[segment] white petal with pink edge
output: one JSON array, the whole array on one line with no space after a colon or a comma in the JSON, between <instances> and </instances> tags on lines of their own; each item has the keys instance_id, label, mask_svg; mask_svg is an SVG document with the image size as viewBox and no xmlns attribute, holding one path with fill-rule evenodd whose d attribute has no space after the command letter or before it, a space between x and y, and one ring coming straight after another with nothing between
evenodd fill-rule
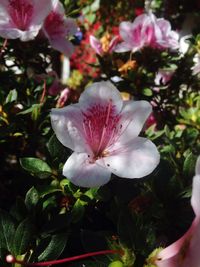
<instances>
[{"instance_id":1,"label":"white petal with pink edge","mask_svg":"<svg viewBox=\"0 0 200 267\"><path fill-rule=\"evenodd\" d=\"M57 37L59 38L49 38L49 42L52 47L56 50L57 50L62 53L67 57L69 57L73 54L74 50L74 47L71 42L67 40L68 39L61 37L62 38Z\"/></svg>"},{"instance_id":2,"label":"white petal with pink edge","mask_svg":"<svg viewBox=\"0 0 200 267\"><path fill-rule=\"evenodd\" d=\"M105 103L107 106L107 103L111 102L111 104L114 108L117 114L121 111L123 105L123 101L119 91L115 89L117 88L110 82L108 81L104 81L100 82L97 82L86 88L86 89L81 95L79 100L82 110L87 109L92 106L101 105L105 106Z\"/></svg>"},{"instance_id":3,"label":"white petal with pink edge","mask_svg":"<svg viewBox=\"0 0 200 267\"><path fill-rule=\"evenodd\" d=\"M122 109L121 116L120 124L122 125L121 134L119 137L118 142L121 143L126 143L130 141L137 136L138 136L144 126L144 124L147 119L151 113L152 111L152 107L149 102L145 101L124 101L124 105Z\"/></svg>"},{"instance_id":4,"label":"white petal with pink edge","mask_svg":"<svg viewBox=\"0 0 200 267\"><path fill-rule=\"evenodd\" d=\"M115 46L114 51L117 53L121 53L131 51L131 50L134 51L140 48L133 48L133 46L125 42L123 42L121 43L116 45L116 48Z\"/></svg>"},{"instance_id":5,"label":"white petal with pink edge","mask_svg":"<svg viewBox=\"0 0 200 267\"><path fill-rule=\"evenodd\" d=\"M83 123L83 120L81 111L78 104L74 105L68 106L67 107L60 109L52 109L51 114L50 113L52 127L59 141L65 146L77 152L86 152L90 153L90 150L86 142L86 140L84 136L84 131L82 127Z\"/></svg>"},{"instance_id":6,"label":"white petal with pink edge","mask_svg":"<svg viewBox=\"0 0 200 267\"><path fill-rule=\"evenodd\" d=\"M53 0L34 0L34 12L32 20L32 24L41 25L46 17L52 9L53 7Z\"/></svg>"},{"instance_id":7,"label":"white petal with pink edge","mask_svg":"<svg viewBox=\"0 0 200 267\"><path fill-rule=\"evenodd\" d=\"M151 173L155 169L159 162L160 156L156 147L152 142L145 138L137 137L130 142L123 145L119 143L114 144L110 149L109 147L108 155L102 158L102 164L107 168L113 173L120 177L129 178L140 178L145 176Z\"/></svg>"},{"instance_id":8,"label":"white petal with pink edge","mask_svg":"<svg viewBox=\"0 0 200 267\"><path fill-rule=\"evenodd\" d=\"M130 44L134 45L133 42L133 24L131 22L125 21L126 22L121 22L119 27L119 31L120 35L124 41Z\"/></svg>"},{"instance_id":9,"label":"white petal with pink edge","mask_svg":"<svg viewBox=\"0 0 200 267\"><path fill-rule=\"evenodd\" d=\"M109 181L111 176L111 172L107 169L101 166L96 162L92 162L86 153L76 153L74 152L68 159L63 168L63 175L67 177L72 183L78 186L85 187L97 187L101 186L105 184Z\"/></svg>"}]
</instances>

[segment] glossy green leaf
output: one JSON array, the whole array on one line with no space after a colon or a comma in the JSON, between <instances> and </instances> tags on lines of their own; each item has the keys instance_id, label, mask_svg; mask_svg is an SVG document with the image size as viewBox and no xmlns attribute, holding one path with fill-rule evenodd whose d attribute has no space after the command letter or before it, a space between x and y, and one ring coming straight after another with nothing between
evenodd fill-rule
<instances>
[{"instance_id":1,"label":"glossy green leaf","mask_svg":"<svg viewBox=\"0 0 200 267\"><path fill-rule=\"evenodd\" d=\"M30 246L31 240L33 240L34 232L34 228L29 219L26 219L20 223L17 228L15 234L13 238L13 246L14 254L15 256L24 254L27 251Z\"/></svg>"},{"instance_id":2,"label":"glossy green leaf","mask_svg":"<svg viewBox=\"0 0 200 267\"><path fill-rule=\"evenodd\" d=\"M194 156L192 152L190 152L185 159L183 167L183 172L185 176L192 177L194 176L194 173L196 162L197 157L195 155Z\"/></svg>"},{"instance_id":3,"label":"glossy green leaf","mask_svg":"<svg viewBox=\"0 0 200 267\"><path fill-rule=\"evenodd\" d=\"M27 193L25 199L25 204L28 210L30 210L34 207L35 207L39 200L39 194L37 190L34 188L36 187L32 187Z\"/></svg>"},{"instance_id":4,"label":"glossy green leaf","mask_svg":"<svg viewBox=\"0 0 200 267\"><path fill-rule=\"evenodd\" d=\"M31 158L26 157L28 158L21 158L20 161L21 166L27 171L34 174L34 175L39 177L42 178L48 178L51 174L52 171L48 164L44 161L40 159L36 158Z\"/></svg>"},{"instance_id":5,"label":"glossy green leaf","mask_svg":"<svg viewBox=\"0 0 200 267\"><path fill-rule=\"evenodd\" d=\"M60 256L64 249L66 245L68 236L67 234L61 233L62 234L57 234L52 236L48 244L44 250L39 256L38 254L38 260L41 261L53 260L58 258Z\"/></svg>"},{"instance_id":6,"label":"glossy green leaf","mask_svg":"<svg viewBox=\"0 0 200 267\"><path fill-rule=\"evenodd\" d=\"M4 102L9 103L13 102L17 100L18 93L17 93L16 89L12 89L14 90L10 90L9 94L7 95L6 100L6 101Z\"/></svg>"},{"instance_id":7,"label":"glossy green leaf","mask_svg":"<svg viewBox=\"0 0 200 267\"><path fill-rule=\"evenodd\" d=\"M72 215L72 221L75 223L79 221L80 221L80 220L84 214L85 210L85 208L81 200L79 198L75 203L73 207L71 215Z\"/></svg>"},{"instance_id":8,"label":"glossy green leaf","mask_svg":"<svg viewBox=\"0 0 200 267\"><path fill-rule=\"evenodd\" d=\"M13 218L7 213L1 210L0 213L0 248L2 248L6 249L11 253L13 253L13 237L15 233L15 223Z\"/></svg>"}]
</instances>

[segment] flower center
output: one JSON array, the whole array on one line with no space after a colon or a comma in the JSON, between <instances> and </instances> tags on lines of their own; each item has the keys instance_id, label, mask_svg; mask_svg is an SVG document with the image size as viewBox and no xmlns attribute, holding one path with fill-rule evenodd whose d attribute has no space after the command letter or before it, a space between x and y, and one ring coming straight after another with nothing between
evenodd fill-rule
<instances>
[{"instance_id":1,"label":"flower center","mask_svg":"<svg viewBox=\"0 0 200 267\"><path fill-rule=\"evenodd\" d=\"M12 20L16 27L23 31L24 30L26 30L30 25L31 20L33 15L33 5L31 4L26 0L9 0L9 13Z\"/></svg>"},{"instance_id":2,"label":"flower center","mask_svg":"<svg viewBox=\"0 0 200 267\"><path fill-rule=\"evenodd\" d=\"M83 127L86 140L92 151L95 159L102 157L108 156L109 152L108 153L108 148L115 143L120 134L120 131L122 127L119 123L121 116L116 113L115 107L110 99L107 105L97 104L88 109L86 112L83 112L84 119L83 120Z\"/></svg>"},{"instance_id":3,"label":"flower center","mask_svg":"<svg viewBox=\"0 0 200 267\"><path fill-rule=\"evenodd\" d=\"M63 35L65 32L64 22L63 17L59 14L53 11L47 16L47 18L45 20L44 27L49 35L52 36L56 36Z\"/></svg>"},{"instance_id":4,"label":"flower center","mask_svg":"<svg viewBox=\"0 0 200 267\"><path fill-rule=\"evenodd\" d=\"M109 33L106 33L100 40L100 41L102 45L102 49L104 53L107 53L108 52L110 47L111 37Z\"/></svg>"}]
</instances>

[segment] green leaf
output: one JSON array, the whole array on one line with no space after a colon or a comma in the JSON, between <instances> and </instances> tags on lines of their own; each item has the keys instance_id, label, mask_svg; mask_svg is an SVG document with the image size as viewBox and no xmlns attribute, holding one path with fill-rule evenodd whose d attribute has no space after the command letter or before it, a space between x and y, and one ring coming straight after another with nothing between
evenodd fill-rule
<instances>
[{"instance_id":1,"label":"green leaf","mask_svg":"<svg viewBox=\"0 0 200 267\"><path fill-rule=\"evenodd\" d=\"M171 133L169 128L166 124L164 128L164 130L166 135L170 140L171 138Z\"/></svg>"},{"instance_id":2,"label":"green leaf","mask_svg":"<svg viewBox=\"0 0 200 267\"><path fill-rule=\"evenodd\" d=\"M83 217L85 210L85 208L81 200L79 198L75 203L74 205L71 213L72 217L72 222L77 223L75 222L81 221L79 220Z\"/></svg>"},{"instance_id":3,"label":"green leaf","mask_svg":"<svg viewBox=\"0 0 200 267\"><path fill-rule=\"evenodd\" d=\"M114 262L110 263L108 267L123 267L124 266L122 262L120 261L112 261Z\"/></svg>"},{"instance_id":4,"label":"green leaf","mask_svg":"<svg viewBox=\"0 0 200 267\"><path fill-rule=\"evenodd\" d=\"M186 157L183 165L183 172L186 177L193 177L195 172L195 168L196 162L197 157L190 152Z\"/></svg>"},{"instance_id":5,"label":"green leaf","mask_svg":"<svg viewBox=\"0 0 200 267\"><path fill-rule=\"evenodd\" d=\"M143 94L146 96L152 96L152 90L149 88L144 88L143 90Z\"/></svg>"},{"instance_id":6,"label":"green leaf","mask_svg":"<svg viewBox=\"0 0 200 267\"><path fill-rule=\"evenodd\" d=\"M56 183L58 182L55 180L49 185L45 185L38 187L38 192L40 197L42 198L48 195L56 192L60 192L62 191L60 187L59 183L59 181L57 185ZM54 185L53 183L54 181L55 183Z\"/></svg>"},{"instance_id":7,"label":"green leaf","mask_svg":"<svg viewBox=\"0 0 200 267\"><path fill-rule=\"evenodd\" d=\"M42 160L37 158L31 158L26 157L28 158L21 158L20 161L21 166L27 171L34 174L35 175L41 178L48 178L51 174L52 171L48 164Z\"/></svg>"},{"instance_id":8,"label":"green leaf","mask_svg":"<svg viewBox=\"0 0 200 267\"><path fill-rule=\"evenodd\" d=\"M25 110L18 113L18 115L23 115L34 112L35 109L41 108L42 104L41 103L39 104L34 104L29 108Z\"/></svg>"},{"instance_id":9,"label":"green leaf","mask_svg":"<svg viewBox=\"0 0 200 267\"><path fill-rule=\"evenodd\" d=\"M17 115L25 115L31 113L31 116L32 120L36 121L38 118L40 114L41 108L43 104L41 103L37 104L34 104L29 108L25 110L18 113Z\"/></svg>"},{"instance_id":10,"label":"green leaf","mask_svg":"<svg viewBox=\"0 0 200 267\"><path fill-rule=\"evenodd\" d=\"M68 155L67 152L65 148L58 140L55 134L53 135L52 135L48 143L47 142L47 147L49 152L53 159L54 158L58 158L60 162L61 161L64 161L65 159L65 162Z\"/></svg>"},{"instance_id":11,"label":"green leaf","mask_svg":"<svg viewBox=\"0 0 200 267\"><path fill-rule=\"evenodd\" d=\"M29 247L29 245L33 237L34 232L34 228L29 219L26 219L20 223L17 228L14 237L13 242L13 246L14 254L15 256L24 254L28 249Z\"/></svg>"},{"instance_id":12,"label":"green leaf","mask_svg":"<svg viewBox=\"0 0 200 267\"><path fill-rule=\"evenodd\" d=\"M0 248L4 248L8 250L11 253L13 253L13 237L15 233L15 223L13 218L7 213L3 211L0 211Z\"/></svg>"},{"instance_id":13,"label":"green leaf","mask_svg":"<svg viewBox=\"0 0 200 267\"><path fill-rule=\"evenodd\" d=\"M9 103L13 102L17 100L18 93L17 93L16 89L12 89L14 90L10 90L9 94L7 95L5 103L7 103L5 104Z\"/></svg>"},{"instance_id":14,"label":"green leaf","mask_svg":"<svg viewBox=\"0 0 200 267\"><path fill-rule=\"evenodd\" d=\"M38 261L44 261L57 259L60 256L64 249L66 245L68 237L68 235L66 234L60 233L62 234L57 234L52 236L49 243L48 244L44 250L39 256L38 254Z\"/></svg>"},{"instance_id":15,"label":"green leaf","mask_svg":"<svg viewBox=\"0 0 200 267\"><path fill-rule=\"evenodd\" d=\"M92 13L88 14L86 17L87 19L91 24L94 23L95 19L96 19L96 15Z\"/></svg>"},{"instance_id":16,"label":"green leaf","mask_svg":"<svg viewBox=\"0 0 200 267\"><path fill-rule=\"evenodd\" d=\"M94 12L95 12L99 9L100 5L100 0L96 0L92 3L91 7L91 11Z\"/></svg>"},{"instance_id":17,"label":"green leaf","mask_svg":"<svg viewBox=\"0 0 200 267\"><path fill-rule=\"evenodd\" d=\"M30 210L37 205L37 204L39 200L39 194L37 190L36 191L35 187L32 187L27 193L25 199L25 204L28 210Z\"/></svg>"}]
</instances>

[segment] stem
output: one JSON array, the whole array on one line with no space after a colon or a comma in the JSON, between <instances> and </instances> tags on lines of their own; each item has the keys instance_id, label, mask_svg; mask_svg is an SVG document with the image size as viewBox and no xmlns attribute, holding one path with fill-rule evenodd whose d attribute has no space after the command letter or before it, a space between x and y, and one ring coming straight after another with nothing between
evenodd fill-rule
<instances>
[{"instance_id":1,"label":"stem","mask_svg":"<svg viewBox=\"0 0 200 267\"><path fill-rule=\"evenodd\" d=\"M5 39L2 46L0 50L0 59L2 55L3 54L3 50L6 48L8 41L9 40Z\"/></svg>"},{"instance_id":2,"label":"stem","mask_svg":"<svg viewBox=\"0 0 200 267\"><path fill-rule=\"evenodd\" d=\"M9 254L6 258L6 261L9 263L15 263L27 266L43 266L54 265L63 263L78 260L83 259L89 257L101 255L108 254L116 254L123 255L123 252L118 250L104 250L102 251L92 252L80 255L67 258L56 260L43 262L31 263L26 262L22 260L17 260L14 256L10 255Z\"/></svg>"},{"instance_id":3,"label":"stem","mask_svg":"<svg viewBox=\"0 0 200 267\"><path fill-rule=\"evenodd\" d=\"M40 103L43 103L44 102L44 98L46 94L46 80L44 80L43 90L42 95L40 101Z\"/></svg>"}]
</instances>

